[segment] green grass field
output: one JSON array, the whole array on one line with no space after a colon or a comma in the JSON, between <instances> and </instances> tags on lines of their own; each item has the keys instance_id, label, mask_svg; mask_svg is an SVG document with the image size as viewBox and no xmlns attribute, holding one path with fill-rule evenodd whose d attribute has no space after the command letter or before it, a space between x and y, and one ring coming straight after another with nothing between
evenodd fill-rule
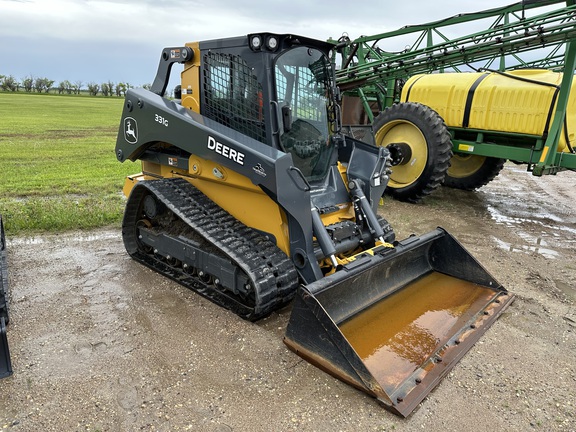
<instances>
[{"instance_id":1,"label":"green grass field","mask_svg":"<svg viewBox=\"0 0 576 432\"><path fill-rule=\"evenodd\" d=\"M114 153L115 143L124 98L109 98L18 93L0 93L0 209L7 234L17 235L45 231L57 231L92 228L110 225L118 225L123 211L124 199L121 193L124 176L140 171L140 163L118 163Z\"/></svg>"}]
</instances>

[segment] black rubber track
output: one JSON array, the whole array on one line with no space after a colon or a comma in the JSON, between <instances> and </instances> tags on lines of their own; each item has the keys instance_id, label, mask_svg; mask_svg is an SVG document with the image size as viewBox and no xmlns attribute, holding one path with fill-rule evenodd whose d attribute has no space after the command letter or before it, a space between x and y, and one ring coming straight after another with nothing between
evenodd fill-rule
<instances>
[{"instance_id":1,"label":"black rubber track","mask_svg":"<svg viewBox=\"0 0 576 432\"><path fill-rule=\"evenodd\" d=\"M373 128L375 136L380 129L389 123L398 120L411 123L420 130L426 141L428 155L424 169L416 181L404 187L394 187L388 186L385 193L401 201L416 203L442 185L446 172L450 166L450 159L452 155L452 146L451 137L444 121L438 113L426 105L412 102L405 102L392 105L384 110L373 122ZM392 178L394 174L394 167L392 167Z\"/></svg>"},{"instance_id":2,"label":"black rubber track","mask_svg":"<svg viewBox=\"0 0 576 432\"><path fill-rule=\"evenodd\" d=\"M226 212L184 179L176 178L140 182L134 187L127 203L122 228L124 243L129 254L136 260L202 295L215 303L228 309L245 319L253 321L264 317L286 304L294 297L298 284L298 275L290 259L273 243L266 237L243 224ZM201 239L203 251L209 251L219 257L228 259L246 275L252 290L249 298L242 297L227 290L217 288L214 284L208 283L184 270L181 266L173 266L160 257L146 251L139 243L136 224L145 217L143 213L143 199L150 193L188 227L190 236L196 242Z\"/></svg>"}]
</instances>

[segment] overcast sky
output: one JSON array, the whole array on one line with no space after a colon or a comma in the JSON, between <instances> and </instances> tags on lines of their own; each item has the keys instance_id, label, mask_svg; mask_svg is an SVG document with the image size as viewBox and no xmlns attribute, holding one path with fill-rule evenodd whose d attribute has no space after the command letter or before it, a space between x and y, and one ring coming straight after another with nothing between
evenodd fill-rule
<instances>
[{"instance_id":1,"label":"overcast sky","mask_svg":"<svg viewBox=\"0 0 576 432\"><path fill-rule=\"evenodd\" d=\"M152 82L162 48L181 45L188 42L235 36L261 31L298 34L325 40L330 37L337 38L345 32L352 38L394 30L408 24L420 24L467 12L472 12L512 4L515 0L451 0L363 1L338 0L326 1L296 0L270 1L210 0L0 0L0 75L12 75L19 80L28 77L46 77L58 83L63 80L101 83L107 81L129 83L136 86Z\"/></svg>"}]
</instances>

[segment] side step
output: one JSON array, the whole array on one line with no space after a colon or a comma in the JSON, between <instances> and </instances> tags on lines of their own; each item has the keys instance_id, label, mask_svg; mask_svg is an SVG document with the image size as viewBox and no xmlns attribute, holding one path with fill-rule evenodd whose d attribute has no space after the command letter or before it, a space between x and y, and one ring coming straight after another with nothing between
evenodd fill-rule
<instances>
[{"instance_id":1,"label":"side step","mask_svg":"<svg viewBox=\"0 0 576 432\"><path fill-rule=\"evenodd\" d=\"M8 312L7 295L8 287L7 264L4 229L1 214L0 217L0 378L9 377L12 373L12 368L8 343L6 332L6 325L8 321Z\"/></svg>"}]
</instances>

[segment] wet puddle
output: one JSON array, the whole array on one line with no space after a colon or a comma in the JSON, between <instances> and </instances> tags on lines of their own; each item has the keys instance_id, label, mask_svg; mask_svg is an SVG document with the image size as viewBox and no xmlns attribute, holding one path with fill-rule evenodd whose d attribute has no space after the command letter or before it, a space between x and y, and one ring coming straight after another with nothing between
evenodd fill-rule
<instances>
[{"instance_id":1,"label":"wet puddle","mask_svg":"<svg viewBox=\"0 0 576 432\"><path fill-rule=\"evenodd\" d=\"M59 241L67 242L71 241L78 242L87 242L101 240L115 239L121 237L120 230L114 231L90 232L77 234L67 234L50 236L34 237L12 237L7 238L7 244L9 248L12 245L38 245L46 243L53 243Z\"/></svg>"},{"instance_id":2,"label":"wet puddle","mask_svg":"<svg viewBox=\"0 0 576 432\"><path fill-rule=\"evenodd\" d=\"M541 255L547 258L551 259L555 259L559 257L559 253L552 249L541 246L543 241L541 238L535 239L534 244L522 245L514 245L510 243L504 241L495 237L492 237L499 248L512 252L533 252ZM547 244L544 240L545 246Z\"/></svg>"},{"instance_id":3,"label":"wet puddle","mask_svg":"<svg viewBox=\"0 0 576 432\"><path fill-rule=\"evenodd\" d=\"M509 228L513 235L504 237L492 236L497 246L507 251L525 253L535 253L550 259L559 259L568 254L576 248L576 214L573 203L568 195L562 193L571 183L572 173L561 173L556 176L535 177L520 169L507 166L501 173L497 179L478 191L482 202L478 204L483 206L487 216L497 224ZM560 178L565 174L565 179Z\"/></svg>"}]
</instances>

